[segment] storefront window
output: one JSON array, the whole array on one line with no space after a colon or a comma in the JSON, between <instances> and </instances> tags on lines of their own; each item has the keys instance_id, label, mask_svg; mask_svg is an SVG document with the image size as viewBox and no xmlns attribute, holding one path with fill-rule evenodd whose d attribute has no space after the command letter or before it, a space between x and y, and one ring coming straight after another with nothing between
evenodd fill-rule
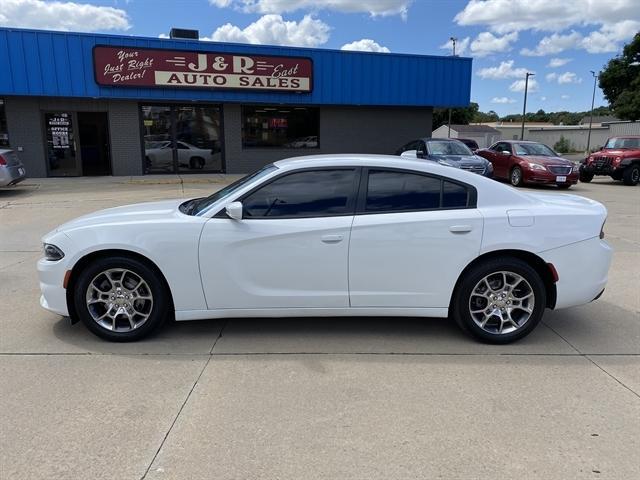
<instances>
[{"instance_id":1,"label":"storefront window","mask_svg":"<svg viewBox=\"0 0 640 480\"><path fill-rule=\"evenodd\" d=\"M296 107L242 106L242 136L244 148L261 147L270 147L298 149L319 147L319 109L308 107Z\"/></svg>"},{"instance_id":2,"label":"storefront window","mask_svg":"<svg viewBox=\"0 0 640 480\"><path fill-rule=\"evenodd\" d=\"M220 117L220 108L213 106L142 106L143 129L145 157L145 173L156 173L200 171L210 171L221 172L223 168Z\"/></svg>"},{"instance_id":3,"label":"storefront window","mask_svg":"<svg viewBox=\"0 0 640 480\"><path fill-rule=\"evenodd\" d=\"M3 99L0 99L0 147L9 147L9 140L7 123L6 119L5 104Z\"/></svg>"}]
</instances>

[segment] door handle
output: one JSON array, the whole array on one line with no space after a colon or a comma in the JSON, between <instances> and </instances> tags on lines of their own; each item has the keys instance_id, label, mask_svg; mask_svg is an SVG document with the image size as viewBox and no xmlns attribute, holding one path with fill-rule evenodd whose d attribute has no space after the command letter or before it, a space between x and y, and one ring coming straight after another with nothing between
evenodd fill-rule
<instances>
[{"instance_id":1,"label":"door handle","mask_svg":"<svg viewBox=\"0 0 640 480\"><path fill-rule=\"evenodd\" d=\"M342 236L344 235L337 234L333 235L324 235L321 237L321 241L329 244L338 243L342 241L344 237Z\"/></svg>"},{"instance_id":2,"label":"door handle","mask_svg":"<svg viewBox=\"0 0 640 480\"><path fill-rule=\"evenodd\" d=\"M471 231L472 231L473 227L470 225L454 225L449 227L450 232L455 233L467 233Z\"/></svg>"}]
</instances>

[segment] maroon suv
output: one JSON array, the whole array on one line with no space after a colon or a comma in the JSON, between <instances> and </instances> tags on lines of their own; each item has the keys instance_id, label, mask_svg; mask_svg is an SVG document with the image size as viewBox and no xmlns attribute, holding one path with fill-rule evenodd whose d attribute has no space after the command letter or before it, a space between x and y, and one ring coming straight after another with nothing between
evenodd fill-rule
<instances>
[{"instance_id":1,"label":"maroon suv","mask_svg":"<svg viewBox=\"0 0 640 480\"><path fill-rule=\"evenodd\" d=\"M595 175L606 175L611 177L615 180L622 180L625 185L635 185L639 183L640 179L640 136L626 136L622 137L613 137L608 139L602 149L591 154L583 163L580 168L580 180L583 182L590 182Z\"/></svg>"}]
</instances>

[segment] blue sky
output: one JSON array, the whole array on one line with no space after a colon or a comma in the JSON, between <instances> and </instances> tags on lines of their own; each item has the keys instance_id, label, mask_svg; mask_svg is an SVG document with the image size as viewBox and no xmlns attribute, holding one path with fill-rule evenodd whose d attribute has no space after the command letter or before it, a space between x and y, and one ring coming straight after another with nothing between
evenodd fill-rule
<instances>
[{"instance_id":1,"label":"blue sky","mask_svg":"<svg viewBox=\"0 0 640 480\"><path fill-rule=\"evenodd\" d=\"M593 78L589 70L598 71L640 28L640 0L276 0L76 0L72 3L64 0L0 0L0 25L6 26L117 33L157 37L168 33L172 26L199 29L201 37L210 40L261 43L274 43L337 49L342 48L440 55L451 54L449 38L454 35L458 40L457 53L474 58L472 100L478 102L482 111L494 110L500 114L517 113L522 109L522 85L525 71L536 72L528 102L528 111L587 110L590 106ZM607 104L596 90L596 105Z\"/></svg>"}]
</instances>

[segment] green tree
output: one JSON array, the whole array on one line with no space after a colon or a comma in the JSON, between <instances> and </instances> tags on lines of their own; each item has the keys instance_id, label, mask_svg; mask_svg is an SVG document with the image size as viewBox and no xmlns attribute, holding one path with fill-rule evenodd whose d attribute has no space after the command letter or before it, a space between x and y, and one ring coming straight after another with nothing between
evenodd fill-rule
<instances>
[{"instance_id":1,"label":"green tree","mask_svg":"<svg viewBox=\"0 0 640 480\"><path fill-rule=\"evenodd\" d=\"M640 32L638 32L630 43L625 46L621 56L611 59L600 73L599 78L599 84L614 113L618 118L626 120L635 120L640 119Z\"/></svg>"},{"instance_id":2,"label":"green tree","mask_svg":"<svg viewBox=\"0 0 640 480\"><path fill-rule=\"evenodd\" d=\"M455 108L451 109L451 124L457 124L466 125L472 122L479 109L479 105L472 101L468 107ZM435 108L433 114L433 131L442 125L448 124L449 109L443 108Z\"/></svg>"}]
</instances>

